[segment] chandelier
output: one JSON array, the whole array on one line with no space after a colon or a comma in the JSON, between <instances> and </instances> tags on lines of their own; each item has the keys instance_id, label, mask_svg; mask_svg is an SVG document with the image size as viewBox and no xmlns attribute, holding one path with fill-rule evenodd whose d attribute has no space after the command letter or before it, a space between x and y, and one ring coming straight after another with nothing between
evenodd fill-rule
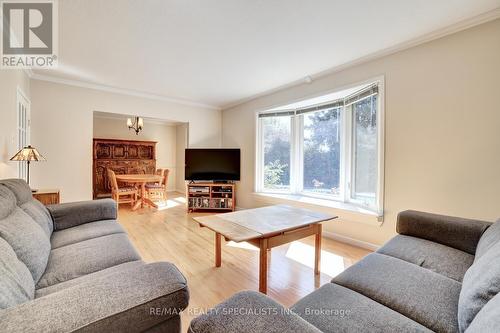
<instances>
[{"instance_id":1,"label":"chandelier","mask_svg":"<svg viewBox=\"0 0 500 333\"><path fill-rule=\"evenodd\" d=\"M127 119L127 125L130 131L130 129L133 129L135 132L137 136L142 129L143 129L144 125L144 123L143 118L139 117L136 116L134 119L130 118Z\"/></svg>"}]
</instances>

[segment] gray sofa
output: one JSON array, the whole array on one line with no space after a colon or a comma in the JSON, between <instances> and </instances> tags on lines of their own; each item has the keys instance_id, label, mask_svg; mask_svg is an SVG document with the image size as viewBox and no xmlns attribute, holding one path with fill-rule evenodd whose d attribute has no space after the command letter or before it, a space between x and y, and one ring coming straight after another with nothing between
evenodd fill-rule
<instances>
[{"instance_id":1,"label":"gray sofa","mask_svg":"<svg viewBox=\"0 0 500 333\"><path fill-rule=\"evenodd\" d=\"M288 310L265 295L249 291L240 292L205 314L194 319L189 327L190 333L227 332L449 332L500 332L500 222L493 224L486 222L412 211L406 211L399 214L397 224L397 235L377 251L369 255L334 278L327 284L301 299Z\"/></svg>"},{"instance_id":2,"label":"gray sofa","mask_svg":"<svg viewBox=\"0 0 500 333\"><path fill-rule=\"evenodd\" d=\"M162 262L145 264L130 242L125 231L116 220L117 216L116 203L111 199L46 206L33 199L29 186L23 181L15 179L0 180L0 332L145 332L180 332L180 321L179 312L187 307L189 295L185 278L173 264Z\"/></svg>"}]
</instances>

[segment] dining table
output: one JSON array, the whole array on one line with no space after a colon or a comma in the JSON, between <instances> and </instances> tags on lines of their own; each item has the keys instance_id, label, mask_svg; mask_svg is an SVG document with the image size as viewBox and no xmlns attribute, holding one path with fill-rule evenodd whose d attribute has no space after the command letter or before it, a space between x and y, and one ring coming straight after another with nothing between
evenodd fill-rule
<instances>
[{"instance_id":1,"label":"dining table","mask_svg":"<svg viewBox=\"0 0 500 333\"><path fill-rule=\"evenodd\" d=\"M162 180L162 176L153 174L122 174L120 175L116 174L116 180L123 183L132 183L140 188L140 196L139 198L131 210L136 210L140 207L149 206L155 208L159 206L149 199L146 194L146 183L160 183Z\"/></svg>"}]
</instances>

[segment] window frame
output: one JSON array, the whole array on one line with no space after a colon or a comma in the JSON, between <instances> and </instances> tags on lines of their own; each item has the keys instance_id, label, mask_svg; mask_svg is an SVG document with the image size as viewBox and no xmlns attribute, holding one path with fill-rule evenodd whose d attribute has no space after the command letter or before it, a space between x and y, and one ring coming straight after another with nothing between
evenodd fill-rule
<instances>
[{"instance_id":1,"label":"window frame","mask_svg":"<svg viewBox=\"0 0 500 333\"><path fill-rule=\"evenodd\" d=\"M356 153L355 149L356 145L355 128L355 114L353 110L354 103L351 104L344 108L348 119L348 125L350 127L348 140L349 144L349 154L346 161L349 165L348 170L349 174L345 175L348 182L347 190L349 192L345 201L366 208L379 211L379 197L382 193L380 181L380 168L384 166L380 164L381 160L380 150L384 148L381 144L379 117L380 115L379 108L380 110L380 90L379 92L379 98L377 98L377 173L377 187L375 193L375 205L370 207L363 204L363 200L355 199L353 196L355 185L355 181ZM370 97L372 96L358 100L356 103Z\"/></svg>"},{"instance_id":2,"label":"window frame","mask_svg":"<svg viewBox=\"0 0 500 333\"><path fill-rule=\"evenodd\" d=\"M343 116L344 118L343 112L340 112L340 148L339 178L339 182L340 194L337 196L318 193L309 192L304 190L304 180L303 182L304 175L303 171L304 145L304 116L307 114L303 114L296 116L297 122L301 125L297 130L297 134L299 149L300 150L298 155L299 161L300 172L299 178L295 179L297 180L296 194L309 197L328 200L344 201L344 191L343 187L344 181L344 168L345 161L343 157L343 152L345 148L343 142L343 136L345 131L343 127Z\"/></svg>"},{"instance_id":3,"label":"window frame","mask_svg":"<svg viewBox=\"0 0 500 333\"><path fill-rule=\"evenodd\" d=\"M31 134L31 103L24 92L22 91L20 87L17 87L16 102L16 111L17 143L17 152L30 144ZM27 180L27 162L19 162L17 167L18 171L18 178ZM24 107L24 116L23 118L22 111L21 107Z\"/></svg>"},{"instance_id":4,"label":"window frame","mask_svg":"<svg viewBox=\"0 0 500 333\"><path fill-rule=\"evenodd\" d=\"M259 192L265 193L286 194L293 193L294 190L293 177L297 171L296 170L294 158L296 154L294 154L295 144L293 139L294 135L293 134L295 130L295 122L292 116L290 119L290 184L290 190L270 189L265 189L264 182L264 168L260 166L262 166L264 162L263 135L263 125L258 116L260 113L257 114L256 123L258 128L257 131L258 135L257 136L256 147L258 147L257 152L256 165L255 163L256 176L259 180ZM288 117L287 115L282 117Z\"/></svg>"},{"instance_id":5,"label":"window frame","mask_svg":"<svg viewBox=\"0 0 500 333\"><path fill-rule=\"evenodd\" d=\"M338 196L307 192L303 190L303 163L304 151L303 147L304 123L304 114L289 116L291 121L291 133L290 141L291 145L290 178L290 191L273 190L264 188L264 171L263 126L258 115L274 112L269 110L256 111L255 117L256 125L256 133L255 186L255 192L267 194L286 194L340 202L371 211L379 216L383 216L384 189L384 180L385 112L385 94L384 77L381 76L310 97L304 100L368 84L378 84L377 111L377 183L375 203L372 207L352 197L353 191L355 171L354 126L354 114L352 104L341 108L340 117L340 159L339 182L340 192ZM284 111L296 111L294 110L279 110Z\"/></svg>"}]
</instances>

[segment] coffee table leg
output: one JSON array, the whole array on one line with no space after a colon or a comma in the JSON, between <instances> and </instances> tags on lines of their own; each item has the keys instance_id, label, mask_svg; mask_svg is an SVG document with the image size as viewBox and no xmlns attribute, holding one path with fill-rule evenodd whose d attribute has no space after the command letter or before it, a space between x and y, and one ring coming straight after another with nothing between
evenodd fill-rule
<instances>
[{"instance_id":1,"label":"coffee table leg","mask_svg":"<svg viewBox=\"0 0 500 333\"><path fill-rule=\"evenodd\" d=\"M215 235L215 265L216 267L220 267L221 265L221 234L217 233Z\"/></svg>"},{"instance_id":2,"label":"coffee table leg","mask_svg":"<svg viewBox=\"0 0 500 333\"><path fill-rule=\"evenodd\" d=\"M260 249L259 272L259 291L262 293L267 294L267 281L268 259L268 240L266 239L261 239L260 242Z\"/></svg>"},{"instance_id":3,"label":"coffee table leg","mask_svg":"<svg viewBox=\"0 0 500 333\"><path fill-rule=\"evenodd\" d=\"M321 245L322 229L322 225L317 223L316 228L317 228L315 236L315 258L314 271L316 275L320 274L321 254Z\"/></svg>"}]
</instances>

